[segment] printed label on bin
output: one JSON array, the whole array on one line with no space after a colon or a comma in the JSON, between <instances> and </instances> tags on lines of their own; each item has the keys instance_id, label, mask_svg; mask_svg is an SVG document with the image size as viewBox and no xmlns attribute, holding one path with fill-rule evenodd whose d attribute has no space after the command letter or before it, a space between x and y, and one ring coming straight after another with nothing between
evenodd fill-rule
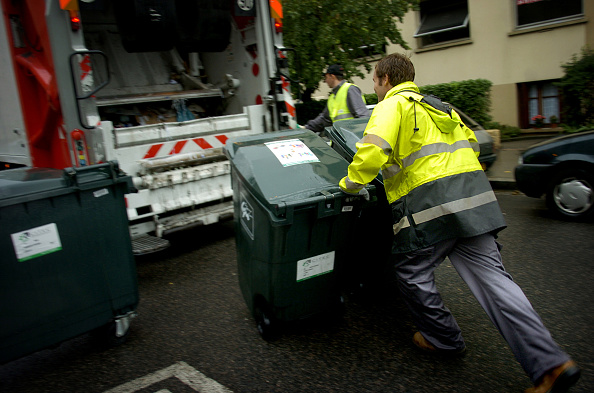
<instances>
[{"instance_id":1,"label":"printed label on bin","mask_svg":"<svg viewBox=\"0 0 594 393\"><path fill-rule=\"evenodd\" d=\"M13 244L18 261L21 262L25 261L55 252L60 251L62 247L57 227L55 223L48 224L16 233L11 234Z\"/></svg>"},{"instance_id":2,"label":"printed label on bin","mask_svg":"<svg viewBox=\"0 0 594 393\"><path fill-rule=\"evenodd\" d=\"M93 192L94 197L97 198L104 196L109 194L109 191L105 188L98 190Z\"/></svg>"},{"instance_id":3,"label":"printed label on bin","mask_svg":"<svg viewBox=\"0 0 594 393\"><path fill-rule=\"evenodd\" d=\"M252 240L254 240L254 210L248 202L243 194L241 194L240 207L240 222L242 227L247 233Z\"/></svg>"},{"instance_id":4,"label":"printed label on bin","mask_svg":"<svg viewBox=\"0 0 594 393\"><path fill-rule=\"evenodd\" d=\"M329 273L333 271L335 255L335 251L304 259L297 262L297 282L303 281L318 276Z\"/></svg>"},{"instance_id":5,"label":"printed label on bin","mask_svg":"<svg viewBox=\"0 0 594 393\"><path fill-rule=\"evenodd\" d=\"M311 150L301 141L297 139L289 140L270 142L265 143L265 144L279 160L283 167L314 162L319 162L319 160Z\"/></svg>"}]
</instances>

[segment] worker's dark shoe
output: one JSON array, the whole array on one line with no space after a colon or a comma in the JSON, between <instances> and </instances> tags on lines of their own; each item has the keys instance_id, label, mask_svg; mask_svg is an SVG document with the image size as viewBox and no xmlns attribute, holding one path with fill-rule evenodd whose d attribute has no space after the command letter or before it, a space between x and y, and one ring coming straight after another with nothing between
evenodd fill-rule
<instances>
[{"instance_id":1,"label":"worker's dark shoe","mask_svg":"<svg viewBox=\"0 0 594 393\"><path fill-rule=\"evenodd\" d=\"M570 387L576 383L580 377L581 371L575 362L569 360L563 364L550 370L541 378L539 383L534 387L525 390L525 393L563 393L568 392Z\"/></svg>"},{"instance_id":2,"label":"worker's dark shoe","mask_svg":"<svg viewBox=\"0 0 594 393\"><path fill-rule=\"evenodd\" d=\"M466 351L465 345L463 348L450 350L441 349L437 348L427 341L420 332L416 332L413 337L413 342L418 348L427 353L444 356L459 356L463 355Z\"/></svg>"}]
</instances>

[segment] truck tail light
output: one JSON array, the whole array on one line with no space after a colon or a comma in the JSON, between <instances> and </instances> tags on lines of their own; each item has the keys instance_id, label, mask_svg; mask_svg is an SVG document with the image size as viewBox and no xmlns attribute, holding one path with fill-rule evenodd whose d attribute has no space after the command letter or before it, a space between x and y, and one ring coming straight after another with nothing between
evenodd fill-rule
<instances>
[{"instance_id":1,"label":"truck tail light","mask_svg":"<svg viewBox=\"0 0 594 393\"><path fill-rule=\"evenodd\" d=\"M79 31L80 29L80 17L77 11L71 10L69 11L70 15L71 29L73 32Z\"/></svg>"}]
</instances>

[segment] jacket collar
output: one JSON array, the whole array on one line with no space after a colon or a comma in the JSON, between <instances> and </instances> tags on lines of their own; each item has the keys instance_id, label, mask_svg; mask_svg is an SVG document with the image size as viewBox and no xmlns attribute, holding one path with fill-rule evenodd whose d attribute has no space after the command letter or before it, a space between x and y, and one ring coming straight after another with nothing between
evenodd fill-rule
<instances>
[{"instance_id":1,"label":"jacket collar","mask_svg":"<svg viewBox=\"0 0 594 393\"><path fill-rule=\"evenodd\" d=\"M387 92L385 97L384 99L390 98L399 92L403 90L412 90L416 92L420 92L419 88L417 86L414 82L409 81L400 84L394 87Z\"/></svg>"},{"instance_id":2,"label":"jacket collar","mask_svg":"<svg viewBox=\"0 0 594 393\"><path fill-rule=\"evenodd\" d=\"M414 100L418 102L420 106L424 107L431 118L439 130L443 133L452 133L461 123L450 115L436 108L424 100ZM405 82L398 85L389 90L386 94L386 99L395 95L404 90L408 90L418 92L420 92L419 88L412 82Z\"/></svg>"}]
</instances>

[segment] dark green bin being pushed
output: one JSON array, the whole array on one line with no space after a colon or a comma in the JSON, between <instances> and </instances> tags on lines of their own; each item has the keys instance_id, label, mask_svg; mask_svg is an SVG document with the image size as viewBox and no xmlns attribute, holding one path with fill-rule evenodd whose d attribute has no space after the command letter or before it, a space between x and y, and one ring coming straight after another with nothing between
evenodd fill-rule
<instances>
[{"instance_id":1,"label":"dark green bin being pushed","mask_svg":"<svg viewBox=\"0 0 594 393\"><path fill-rule=\"evenodd\" d=\"M226 153L232 164L232 176L239 282L244 299L257 321L259 331L265 338L276 329L276 324L312 316L341 306L340 277L346 258L350 255L349 242L361 207L364 202L363 198L346 195L339 190L338 183L347 172L348 162L328 146L319 136L308 130L275 132L262 135L229 140L226 145ZM375 191L372 186L369 191L373 195Z\"/></svg>"},{"instance_id":2,"label":"dark green bin being pushed","mask_svg":"<svg viewBox=\"0 0 594 393\"><path fill-rule=\"evenodd\" d=\"M374 245L371 247L360 247L354 250L351 259L352 263L348 264L344 277L345 286L350 289L371 288L376 289L382 287L381 282L392 277L390 270L392 239L393 241L392 216L391 209L386 196L381 172L371 183L376 189L377 203L364 209L357 224L367 230L356 233L353 241L362 244ZM358 118L358 119L339 121L330 126L325 128L324 132L331 142L332 148L350 163L357 151L356 143L363 137L369 118ZM366 270L361 270L357 261L366 260Z\"/></svg>"},{"instance_id":3,"label":"dark green bin being pushed","mask_svg":"<svg viewBox=\"0 0 594 393\"><path fill-rule=\"evenodd\" d=\"M135 312L139 300L135 262L132 253L124 196L132 187L131 178L120 172L116 162L82 168L61 170L34 168L20 168L0 172L0 363L12 360L91 331L98 331L109 343L116 344L124 340L128 332L129 322Z\"/></svg>"}]
</instances>

